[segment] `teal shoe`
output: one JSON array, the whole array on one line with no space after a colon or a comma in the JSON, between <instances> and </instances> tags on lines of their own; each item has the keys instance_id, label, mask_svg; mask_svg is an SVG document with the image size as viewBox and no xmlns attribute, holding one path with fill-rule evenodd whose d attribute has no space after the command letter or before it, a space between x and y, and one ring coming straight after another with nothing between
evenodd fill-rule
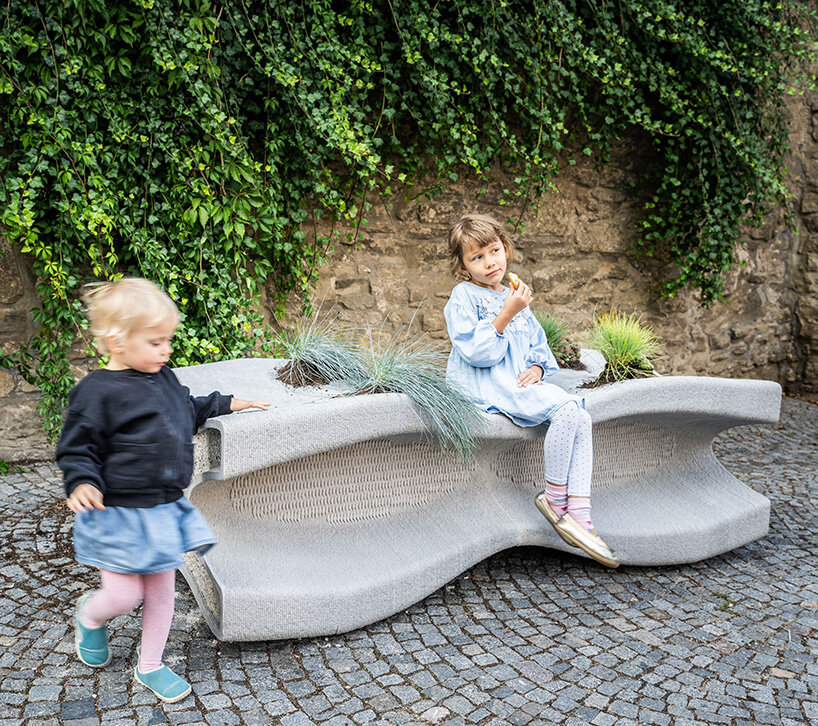
<instances>
[{"instance_id":1,"label":"teal shoe","mask_svg":"<svg viewBox=\"0 0 818 726\"><path fill-rule=\"evenodd\" d=\"M111 658L107 637L107 630L105 625L95 628L88 628L82 624L80 616L85 604L93 593L87 592L80 597L77 602L74 620L75 630L75 643L78 656L83 663L94 668L100 668L105 666L110 662Z\"/></svg>"},{"instance_id":2,"label":"teal shoe","mask_svg":"<svg viewBox=\"0 0 818 726\"><path fill-rule=\"evenodd\" d=\"M135 667L135 680L149 689L161 700L168 703L173 703L181 700L191 693L191 685L166 666L163 665L158 669L144 673L140 672L139 667Z\"/></svg>"}]
</instances>

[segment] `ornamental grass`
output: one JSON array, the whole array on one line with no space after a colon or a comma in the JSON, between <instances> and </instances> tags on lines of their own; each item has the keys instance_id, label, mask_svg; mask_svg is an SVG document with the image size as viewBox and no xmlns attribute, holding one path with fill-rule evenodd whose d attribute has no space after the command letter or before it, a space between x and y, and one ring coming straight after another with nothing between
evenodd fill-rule
<instances>
[{"instance_id":1,"label":"ornamental grass","mask_svg":"<svg viewBox=\"0 0 818 726\"><path fill-rule=\"evenodd\" d=\"M560 367L578 369L584 368L580 361L580 354L579 347L574 343L570 341L568 324L563 320L550 313L542 311L532 311L536 319L544 330L549 347L553 353Z\"/></svg>"},{"instance_id":2,"label":"ornamental grass","mask_svg":"<svg viewBox=\"0 0 818 726\"><path fill-rule=\"evenodd\" d=\"M319 322L317 313L310 318L304 318L290 331L278 333L275 343L289 362L279 373L278 378L291 386L323 385L335 382L347 382L361 379L366 376L365 365L361 352L352 341L351 332L338 324L337 319L329 318Z\"/></svg>"},{"instance_id":3,"label":"ornamental grass","mask_svg":"<svg viewBox=\"0 0 818 726\"><path fill-rule=\"evenodd\" d=\"M428 343L423 336L410 336L408 326L403 332L388 340L381 334L375 336L370 332L367 338L368 344L365 350L367 378L359 382L355 389L360 393L373 393L392 392L406 394L422 413L427 430L440 446L465 461L470 459L477 444L475 432L481 425L481 417L473 402L445 380L446 354Z\"/></svg>"},{"instance_id":4,"label":"ornamental grass","mask_svg":"<svg viewBox=\"0 0 818 726\"><path fill-rule=\"evenodd\" d=\"M388 340L380 330L376 335L370 328L363 337L363 343L354 342L352 330L338 327L337 321L330 319L319 323L315 317L302 322L292 331L278 335L277 343L289 362L279 373L279 379L292 386L319 385L335 382L343 383L353 394L400 393L407 395L420 411L425 427L433 440L464 462L470 459L477 444L475 432L481 426L481 418L477 408L464 394L445 381L446 355L420 337L410 335L408 325L405 331Z\"/></svg>"},{"instance_id":5,"label":"ornamental grass","mask_svg":"<svg viewBox=\"0 0 818 726\"><path fill-rule=\"evenodd\" d=\"M657 375L652 362L659 354L659 342L651 328L642 323L642 316L635 313L628 315L615 311L594 316L594 326L589 338L590 346L600 351L608 364L597 381L601 383L619 381L630 378L648 377Z\"/></svg>"}]
</instances>

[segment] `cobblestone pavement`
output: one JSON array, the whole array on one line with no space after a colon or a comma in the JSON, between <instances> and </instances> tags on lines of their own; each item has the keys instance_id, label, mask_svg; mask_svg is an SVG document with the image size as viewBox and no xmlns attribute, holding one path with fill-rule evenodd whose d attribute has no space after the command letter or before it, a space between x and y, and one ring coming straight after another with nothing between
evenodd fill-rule
<instances>
[{"instance_id":1,"label":"cobblestone pavement","mask_svg":"<svg viewBox=\"0 0 818 726\"><path fill-rule=\"evenodd\" d=\"M72 561L69 512L61 505L59 475L53 463L40 464L0 478L0 725L267 724L290 726L361 724L791 724L818 723L818 575L813 558L818 544L818 405L786 398L778 427L742 427L719 437L715 451L727 468L774 501L769 536L726 555L688 566L609 570L570 554L522 548L489 559L402 614L353 633L314 640L219 644L208 630L184 581L179 577L177 608L165 661L193 683L193 694L177 704L163 705L131 679L139 622L134 614L111 621L113 660L105 670L88 669L75 658L70 616L78 594L96 584L95 572Z\"/></svg>"}]
</instances>

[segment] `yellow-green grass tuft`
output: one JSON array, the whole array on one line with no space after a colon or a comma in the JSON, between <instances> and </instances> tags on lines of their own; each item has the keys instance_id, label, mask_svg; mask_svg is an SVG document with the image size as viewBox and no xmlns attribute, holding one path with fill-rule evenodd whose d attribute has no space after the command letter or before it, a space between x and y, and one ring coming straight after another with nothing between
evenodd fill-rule
<instances>
[{"instance_id":1,"label":"yellow-green grass tuft","mask_svg":"<svg viewBox=\"0 0 818 726\"><path fill-rule=\"evenodd\" d=\"M632 313L628 315L615 311L594 316L594 325L588 341L591 347L600 351L608 364L600 379L611 381L618 381L626 379L656 375L653 363L659 352L659 342L651 328L642 323L642 316Z\"/></svg>"}]
</instances>

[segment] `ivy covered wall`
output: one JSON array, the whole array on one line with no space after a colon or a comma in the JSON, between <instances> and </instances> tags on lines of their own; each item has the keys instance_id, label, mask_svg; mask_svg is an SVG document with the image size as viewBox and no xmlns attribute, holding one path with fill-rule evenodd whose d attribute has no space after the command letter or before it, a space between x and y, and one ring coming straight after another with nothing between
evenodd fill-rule
<instances>
[{"instance_id":1,"label":"ivy covered wall","mask_svg":"<svg viewBox=\"0 0 818 726\"><path fill-rule=\"evenodd\" d=\"M274 307L293 294L307 298L336 235L368 220L372 200L410 192L432 197L465 177L479 189L499 169L509 173L495 205L518 226L566 170L586 159L604 169L616 140L636 132L651 148L650 163L628 181L640 205L632 254L647 254L662 262L658 293L672 296L689 289L705 305L721 297L726 271L736 262L740 231L786 199L782 161L788 140L784 99L793 86L810 86L812 78L799 70L813 59L815 5L798 2L667 0L397 1L377 0L270 2L10 0L0 8L0 170L3 180L0 222L8 242L31 259L36 281L35 335L18 349L3 352L0 364L43 392L41 407L52 434L59 427L61 406L73 381L68 354L83 325L76 293L83 282L124 273L147 275L165 286L183 309L175 365L259 352L266 335L257 303L266 285Z\"/></svg>"},{"instance_id":2,"label":"ivy covered wall","mask_svg":"<svg viewBox=\"0 0 818 726\"><path fill-rule=\"evenodd\" d=\"M500 169L488 175L484 194L476 185L462 182L432 200L396 200L390 209L375 203L357 244L339 244L320 271L316 298L323 303L322 313L337 315L350 326L373 326L388 334L408 324L448 347L442 309L455 282L448 273L446 242L447 226L465 212L477 211L497 216L522 211L525 229L512 234L518 247L512 268L531 285L535 294L532 307L563 317L578 342L586 342L594 313L612 309L640 314L659 336L663 356L657 367L664 374L765 378L778 381L791 393L818 395L818 115L818 94L790 104L792 154L786 159L794 218L783 205L771 211L762 227L746 229L736 253L739 262L724 276L724 301L701 307L695 291L681 291L673 298L657 296L654 286L665 272L666 262L653 258L634 258L630 250L637 236L642 198L627 185L649 161L651 151L640 136L624 139L613 146L610 166L597 171L592 160L581 161L554 180L555 188L544 194L536 210L504 205L502 190L510 184L509 173Z\"/></svg>"}]
</instances>

